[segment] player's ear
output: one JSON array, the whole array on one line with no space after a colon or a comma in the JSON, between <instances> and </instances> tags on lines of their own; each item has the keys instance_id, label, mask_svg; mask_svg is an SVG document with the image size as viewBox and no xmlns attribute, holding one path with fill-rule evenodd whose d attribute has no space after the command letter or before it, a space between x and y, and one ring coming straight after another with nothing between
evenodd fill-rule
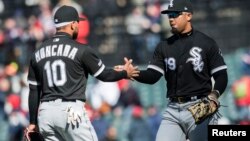
<instances>
[{"instance_id":1,"label":"player's ear","mask_svg":"<svg viewBox=\"0 0 250 141\"><path fill-rule=\"evenodd\" d=\"M72 31L73 29L74 31L74 23L73 21L70 25L72 26L70 26Z\"/></svg>"},{"instance_id":2,"label":"player's ear","mask_svg":"<svg viewBox=\"0 0 250 141\"><path fill-rule=\"evenodd\" d=\"M187 12L186 15L187 21L189 21L190 22L192 18L192 13Z\"/></svg>"}]
</instances>

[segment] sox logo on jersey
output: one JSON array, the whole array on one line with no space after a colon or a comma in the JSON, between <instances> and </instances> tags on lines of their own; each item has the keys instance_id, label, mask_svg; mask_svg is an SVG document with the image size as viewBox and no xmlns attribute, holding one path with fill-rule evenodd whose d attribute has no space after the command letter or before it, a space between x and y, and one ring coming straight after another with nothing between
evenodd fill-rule
<instances>
[{"instance_id":1,"label":"sox logo on jersey","mask_svg":"<svg viewBox=\"0 0 250 141\"><path fill-rule=\"evenodd\" d=\"M202 71L204 66L204 61L203 63L202 58L200 53L202 50L202 49L198 47L194 47L189 51L191 52L189 52L192 57L188 58L186 62L186 63L191 62L193 65L193 70L196 71L200 72Z\"/></svg>"}]
</instances>

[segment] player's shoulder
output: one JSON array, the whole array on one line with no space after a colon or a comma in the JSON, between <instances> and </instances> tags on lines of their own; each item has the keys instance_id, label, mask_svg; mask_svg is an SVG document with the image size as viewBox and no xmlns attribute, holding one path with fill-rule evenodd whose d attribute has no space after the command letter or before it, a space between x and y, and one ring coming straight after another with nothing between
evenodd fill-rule
<instances>
[{"instance_id":1,"label":"player's shoulder","mask_svg":"<svg viewBox=\"0 0 250 141\"><path fill-rule=\"evenodd\" d=\"M215 42L215 41L212 37L205 33L198 30L194 30L193 33L194 34L197 41L202 42L206 42L207 44L207 42L211 43Z\"/></svg>"},{"instance_id":2,"label":"player's shoulder","mask_svg":"<svg viewBox=\"0 0 250 141\"><path fill-rule=\"evenodd\" d=\"M166 44L171 45L172 44L179 39L177 35L174 34L170 36L171 37L166 38L161 41L162 44Z\"/></svg>"},{"instance_id":3,"label":"player's shoulder","mask_svg":"<svg viewBox=\"0 0 250 141\"><path fill-rule=\"evenodd\" d=\"M52 42L51 39L52 38L47 38L49 39L46 39L43 41L42 42L39 46L36 47L34 51L33 51L31 56L30 57L31 60L35 60L35 56L38 51L39 53L39 50L45 46L46 46Z\"/></svg>"},{"instance_id":4,"label":"player's shoulder","mask_svg":"<svg viewBox=\"0 0 250 141\"><path fill-rule=\"evenodd\" d=\"M167 48L171 46L171 45L175 43L175 42L178 38L174 35L171 36L167 38L162 39L158 44L157 47L158 49L162 49L167 47Z\"/></svg>"},{"instance_id":5,"label":"player's shoulder","mask_svg":"<svg viewBox=\"0 0 250 141\"><path fill-rule=\"evenodd\" d=\"M87 54L96 54L95 49L94 51L93 47L90 47L92 46L88 44L84 44L74 40L72 44L72 46L76 47L78 50L77 56L81 58L83 56Z\"/></svg>"},{"instance_id":6,"label":"player's shoulder","mask_svg":"<svg viewBox=\"0 0 250 141\"><path fill-rule=\"evenodd\" d=\"M84 44L74 40L72 40L71 45L78 48L82 50L85 50L89 48L89 45L88 44Z\"/></svg>"},{"instance_id":7,"label":"player's shoulder","mask_svg":"<svg viewBox=\"0 0 250 141\"><path fill-rule=\"evenodd\" d=\"M92 52L93 51L92 47L88 44L84 44L77 41L74 41L74 45L73 46L77 47L79 50L80 51L83 53L84 52Z\"/></svg>"}]
</instances>

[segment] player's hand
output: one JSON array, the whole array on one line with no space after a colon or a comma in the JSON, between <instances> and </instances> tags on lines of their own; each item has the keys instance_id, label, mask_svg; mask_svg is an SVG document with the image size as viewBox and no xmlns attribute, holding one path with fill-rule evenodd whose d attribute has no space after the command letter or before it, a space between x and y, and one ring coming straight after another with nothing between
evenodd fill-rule
<instances>
[{"instance_id":1,"label":"player's hand","mask_svg":"<svg viewBox=\"0 0 250 141\"><path fill-rule=\"evenodd\" d=\"M38 127L34 124L30 124L27 128L28 132L34 132L38 130Z\"/></svg>"},{"instance_id":2,"label":"player's hand","mask_svg":"<svg viewBox=\"0 0 250 141\"><path fill-rule=\"evenodd\" d=\"M129 59L125 57L124 60L125 63L123 67L123 70L126 70L127 74L127 78L132 79L130 80L134 80L133 77L135 77L139 76L140 71L139 71L137 66L133 66L132 63L132 59Z\"/></svg>"},{"instance_id":3,"label":"player's hand","mask_svg":"<svg viewBox=\"0 0 250 141\"><path fill-rule=\"evenodd\" d=\"M35 132L39 129L38 128L35 124L30 124L24 131L24 136L27 141L28 141L32 140L30 138L30 133Z\"/></svg>"}]
</instances>

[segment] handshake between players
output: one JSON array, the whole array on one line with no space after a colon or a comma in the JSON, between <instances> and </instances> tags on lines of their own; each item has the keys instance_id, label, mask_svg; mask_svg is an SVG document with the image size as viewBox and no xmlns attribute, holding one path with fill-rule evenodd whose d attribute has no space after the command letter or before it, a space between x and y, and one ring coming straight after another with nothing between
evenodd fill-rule
<instances>
[{"instance_id":1,"label":"handshake between players","mask_svg":"<svg viewBox=\"0 0 250 141\"><path fill-rule=\"evenodd\" d=\"M118 65L114 66L113 70L114 69L116 71L121 71L125 70L127 73L127 78L131 80L134 80L133 76L134 77L138 77L140 72L138 68L138 66L133 66L132 61L132 59L127 59L129 58L124 57L124 60L125 64L123 65Z\"/></svg>"}]
</instances>

